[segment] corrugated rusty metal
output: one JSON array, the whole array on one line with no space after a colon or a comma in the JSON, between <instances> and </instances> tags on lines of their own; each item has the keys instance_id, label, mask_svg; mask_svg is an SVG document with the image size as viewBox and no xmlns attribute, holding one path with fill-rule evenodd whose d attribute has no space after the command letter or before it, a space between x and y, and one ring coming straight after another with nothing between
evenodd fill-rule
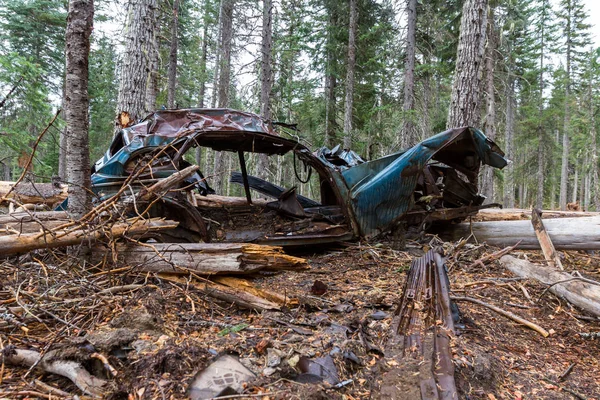
<instances>
[{"instance_id":1,"label":"corrugated rusty metal","mask_svg":"<svg viewBox=\"0 0 600 400\"><path fill-rule=\"evenodd\" d=\"M413 260L406 281L401 302L396 312L392 326L392 334L397 336L395 343L400 344L403 357L419 360L427 364L430 368L430 373L421 377L420 386L422 400L434 400L449 399L453 400L458 398L454 378L454 369L450 347L450 340L454 333L454 326L449 295L449 283L443 258L437 250L430 250L423 257Z\"/></svg>"}]
</instances>

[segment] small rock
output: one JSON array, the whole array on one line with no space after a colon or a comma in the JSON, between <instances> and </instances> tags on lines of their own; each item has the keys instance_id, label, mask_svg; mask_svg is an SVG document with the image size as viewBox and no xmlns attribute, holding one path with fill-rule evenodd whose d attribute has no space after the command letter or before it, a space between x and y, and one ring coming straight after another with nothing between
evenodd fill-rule
<instances>
[{"instance_id":1,"label":"small rock","mask_svg":"<svg viewBox=\"0 0 600 400\"><path fill-rule=\"evenodd\" d=\"M389 314L383 311L380 310L370 315L369 318L373 319L374 320L382 320L388 318L389 318Z\"/></svg>"},{"instance_id":2,"label":"small rock","mask_svg":"<svg viewBox=\"0 0 600 400\"><path fill-rule=\"evenodd\" d=\"M281 360L282 352L278 350L272 348L268 348L270 349L267 349L267 367L274 367L278 366L281 362Z\"/></svg>"},{"instance_id":3,"label":"small rock","mask_svg":"<svg viewBox=\"0 0 600 400\"><path fill-rule=\"evenodd\" d=\"M262 372L264 376L270 376L274 374L277 370L276 368L270 367L265 367Z\"/></svg>"}]
</instances>

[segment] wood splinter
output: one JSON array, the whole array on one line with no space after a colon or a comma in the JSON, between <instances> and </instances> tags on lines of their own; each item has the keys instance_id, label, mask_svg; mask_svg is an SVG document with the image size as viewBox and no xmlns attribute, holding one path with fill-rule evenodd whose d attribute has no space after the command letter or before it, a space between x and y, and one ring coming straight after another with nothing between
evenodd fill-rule
<instances>
[{"instance_id":1,"label":"wood splinter","mask_svg":"<svg viewBox=\"0 0 600 400\"><path fill-rule=\"evenodd\" d=\"M555 268L559 268L560 270L564 270L563 266L559 258L552 241L546 230L541 217L542 212L538 209L532 209L532 224L545 258L549 266Z\"/></svg>"}]
</instances>

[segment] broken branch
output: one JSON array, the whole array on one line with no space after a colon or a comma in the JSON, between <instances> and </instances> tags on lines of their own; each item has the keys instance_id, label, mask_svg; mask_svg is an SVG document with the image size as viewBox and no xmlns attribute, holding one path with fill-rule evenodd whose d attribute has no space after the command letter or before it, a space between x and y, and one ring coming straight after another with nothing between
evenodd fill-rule
<instances>
[{"instance_id":1,"label":"broken branch","mask_svg":"<svg viewBox=\"0 0 600 400\"><path fill-rule=\"evenodd\" d=\"M510 312L490 304L474 298L461 296L451 296L451 299L457 301L466 301L474 303L483 306L492 310L514 321L526 326L531 329L539 333L544 337L548 337L549 335L548 331L547 331L538 325L531 322Z\"/></svg>"}]
</instances>

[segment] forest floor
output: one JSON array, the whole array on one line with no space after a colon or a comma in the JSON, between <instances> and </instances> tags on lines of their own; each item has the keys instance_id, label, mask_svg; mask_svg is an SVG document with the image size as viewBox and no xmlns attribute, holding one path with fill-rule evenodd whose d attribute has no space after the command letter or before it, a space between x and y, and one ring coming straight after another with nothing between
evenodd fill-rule
<instances>
[{"instance_id":1,"label":"forest floor","mask_svg":"<svg viewBox=\"0 0 600 400\"><path fill-rule=\"evenodd\" d=\"M60 346L80 348L83 353L91 342L116 370L107 398L122 399L158 399L185 398L193 377L221 354L236 354L241 363L257 375L256 379L246 386L242 395L222 398L299 399L357 399L380 398L381 377L393 366L385 355L393 315L399 301L410 261L428 249L427 245L410 242L405 252L392 250L387 243L348 244L311 254L300 254L308 259L312 269L257 276L253 281L259 286L298 299L298 303L281 311L253 312L218 302L191 285L164 281L152 275L122 270L90 271L62 266L56 262L62 256L38 251L0 265L0 313L14 312L15 318L0 320L0 346L34 349L43 353ZM483 245L444 243L453 295L474 297L524 317L551 332L548 338L478 305L459 302L463 326L451 344L460 399L600 399L600 338L588 339L580 334L600 331L600 321L586 316L549 292L542 296L545 286L530 280L506 280L515 277L496 261L484 266L468 267L475 260L496 250ZM62 398L43 389L45 384L84 398L69 379L3 363L0 367L0 398ZM337 387L324 383L297 383L300 357L327 357L334 362ZM600 256L571 251L561 252L566 271L577 270L591 278L600 279ZM542 262L541 252L514 251L510 254ZM107 293L106 289L138 283L131 291Z\"/></svg>"}]
</instances>

